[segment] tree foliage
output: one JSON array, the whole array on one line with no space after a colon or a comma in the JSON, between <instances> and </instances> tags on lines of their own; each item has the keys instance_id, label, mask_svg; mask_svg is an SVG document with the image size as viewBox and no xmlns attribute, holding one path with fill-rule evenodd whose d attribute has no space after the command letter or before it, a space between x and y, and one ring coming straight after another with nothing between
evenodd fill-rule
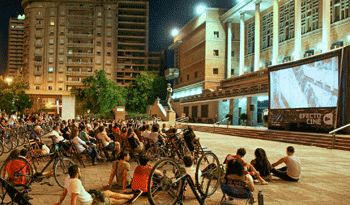
<instances>
[{"instance_id":1,"label":"tree foliage","mask_svg":"<svg viewBox=\"0 0 350 205\"><path fill-rule=\"evenodd\" d=\"M135 86L130 85L127 89L128 93L127 99L127 103L126 107L128 111L143 113L145 113L147 106L153 103L157 97L162 98L160 99L165 99L167 90L166 91L167 83L164 76L163 78L157 74L153 72L141 72L139 76L135 80Z\"/></svg>"},{"instance_id":2,"label":"tree foliage","mask_svg":"<svg viewBox=\"0 0 350 205\"><path fill-rule=\"evenodd\" d=\"M76 97L77 106L85 113L89 112L95 114L103 114L107 112L112 111L115 106L125 106L125 100L126 92L124 88L115 85L115 83L108 79L104 70L98 70L100 71L95 71L95 75L90 77L83 80L84 87L82 88L73 87L71 91Z\"/></svg>"},{"instance_id":3,"label":"tree foliage","mask_svg":"<svg viewBox=\"0 0 350 205\"><path fill-rule=\"evenodd\" d=\"M3 77L0 77L0 109L5 110L8 114L14 111L18 111L21 113L23 113L25 109L30 108L32 107L33 103L25 92L25 90L29 90L29 84L24 78L21 74L17 73L12 79L10 83L6 81Z\"/></svg>"}]
</instances>

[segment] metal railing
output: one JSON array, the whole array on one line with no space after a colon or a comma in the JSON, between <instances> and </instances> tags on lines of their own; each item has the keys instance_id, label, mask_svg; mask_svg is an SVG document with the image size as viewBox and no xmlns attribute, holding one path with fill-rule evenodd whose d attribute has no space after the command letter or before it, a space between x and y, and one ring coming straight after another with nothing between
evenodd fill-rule
<instances>
[{"instance_id":1,"label":"metal railing","mask_svg":"<svg viewBox=\"0 0 350 205\"><path fill-rule=\"evenodd\" d=\"M334 130L329 132L329 134L332 134L332 147L330 148L334 149L335 143L335 138L336 132L344 129L348 127L350 127L350 123Z\"/></svg>"},{"instance_id":2,"label":"metal railing","mask_svg":"<svg viewBox=\"0 0 350 205\"><path fill-rule=\"evenodd\" d=\"M214 131L213 131L215 134L215 125L216 125L220 126L218 125L223 122L228 120L230 118L229 117L222 119L222 120L217 122L213 124ZM227 126L228 126L228 125L227 124Z\"/></svg>"},{"instance_id":3,"label":"metal railing","mask_svg":"<svg viewBox=\"0 0 350 205\"><path fill-rule=\"evenodd\" d=\"M188 126L189 117L179 117L181 118L177 118L175 121L175 128L177 125L177 123L181 123L180 124L184 122L188 122L187 123Z\"/></svg>"}]
</instances>

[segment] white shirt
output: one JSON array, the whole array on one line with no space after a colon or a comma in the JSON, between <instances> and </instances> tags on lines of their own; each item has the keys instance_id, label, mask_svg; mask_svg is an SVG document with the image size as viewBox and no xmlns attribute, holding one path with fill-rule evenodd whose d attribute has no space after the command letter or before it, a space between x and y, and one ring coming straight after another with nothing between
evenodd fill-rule
<instances>
[{"instance_id":1,"label":"white shirt","mask_svg":"<svg viewBox=\"0 0 350 205\"><path fill-rule=\"evenodd\" d=\"M145 130L143 136L144 134L144 138L149 138L149 136L151 132L149 130Z\"/></svg>"},{"instance_id":2,"label":"white shirt","mask_svg":"<svg viewBox=\"0 0 350 205\"><path fill-rule=\"evenodd\" d=\"M85 145L87 144L83 141L77 136L72 139L72 144L73 142L76 148L79 153L83 152L85 149L84 145Z\"/></svg>"},{"instance_id":3,"label":"white shirt","mask_svg":"<svg viewBox=\"0 0 350 205\"><path fill-rule=\"evenodd\" d=\"M70 176L67 176L65 180L65 187L67 190L69 196L71 197L72 193L76 193L78 195L77 200L80 204L81 205L91 205L93 201L93 199L91 195L85 190L80 180L75 178L71 179Z\"/></svg>"},{"instance_id":4,"label":"white shirt","mask_svg":"<svg viewBox=\"0 0 350 205\"><path fill-rule=\"evenodd\" d=\"M15 123L15 120L17 120L17 117L15 115L11 115L10 119L9 120L9 124L11 125Z\"/></svg>"},{"instance_id":5,"label":"white shirt","mask_svg":"<svg viewBox=\"0 0 350 205\"><path fill-rule=\"evenodd\" d=\"M159 133L157 132L152 132L148 135L148 139L150 139L151 143L156 143L158 140Z\"/></svg>"},{"instance_id":6,"label":"white shirt","mask_svg":"<svg viewBox=\"0 0 350 205\"><path fill-rule=\"evenodd\" d=\"M294 179L298 180L300 179L301 171L301 163L299 158L293 155L292 156L288 156L288 162L286 162L287 170L286 172L288 176Z\"/></svg>"},{"instance_id":7,"label":"white shirt","mask_svg":"<svg viewBox=\"0 0 350 205\"><path fill-rule=\"evenodd\" d=\"M54 143L56 143L56 144L60 141L64 140L65 139L61 136L59 134L57 131L53 130L48 136L52 136Z\"/></svg>"}]
</instances>

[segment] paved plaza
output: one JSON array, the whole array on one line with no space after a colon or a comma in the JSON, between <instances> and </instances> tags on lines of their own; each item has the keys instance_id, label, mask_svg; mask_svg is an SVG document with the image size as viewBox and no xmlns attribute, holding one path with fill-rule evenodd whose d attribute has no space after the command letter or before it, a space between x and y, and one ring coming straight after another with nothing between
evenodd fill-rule
<instances>
[{"instance_id":1,"label":"paved plaza","mask_svg":"<svg viewBox=\"0 0 350 205\"><path fill-rule=\"evenodd\" d=\"M259 189L263 191L265 204L274 205L297 204L338 205L342 204L346 205L350 204L350 171L349 166L350 162L349 151L333 150L322 148L299 145L293 145L296 151L295 155L301 159L302 167L302 176L300 182L285 182L275 178L267 185L256 184L254 194L256 200ZM238 148L243 147L248 151L244 158L247 163L254 158L254 150L259 147L264 148L271 163L276 161L283 156L285 156L285 148L291 144L277 142L243 138L224 135L212 134L200 132L195 132L201 139L202 146L206 146L216 154L222 162L225 157L228 153L235 153ZM82 169L82 182L86 190L93 189L102 190L102 186L107 184L109 178L111 165L106 162L96 166L91 166L91 163L87 163L87 167ZM46 184L35 183L31 184L32 190L29 195L34 198L30 201L34 205L46 205L59 201L62 190L55 182L53 178L42 181L51 183L53 187ZM219 204L222 194L220 188L213 196L206 200L206 204ZM194 197L191 191L187 191L184 204L199 204ZM149 204L147 197L141 197L133 204L140 205L144 205ZM71 203L67 196L63 204L67 205ZM231 204L244 204L246 201L236 201ZM131 162L132 172L136 166L136 162ZM1 155L2 162L8 155ZM116 187L112 187L112 191L116 191Z\"/></svg>"}]
</instances>

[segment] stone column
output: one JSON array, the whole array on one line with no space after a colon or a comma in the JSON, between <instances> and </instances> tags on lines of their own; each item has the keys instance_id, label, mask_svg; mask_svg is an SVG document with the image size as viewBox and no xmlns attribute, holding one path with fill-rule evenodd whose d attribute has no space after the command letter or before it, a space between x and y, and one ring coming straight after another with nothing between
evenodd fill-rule
<instances>
[{"instance_id":1,"label":"stone column","mask_svg":"<svg viewBox=\"0 0 350 205\"><path fill-rule=\"evenodd\" d=\"M330 0L323 0L323 12L322 17L323 15L322 22L322 53L329 51L330 47L330 30L331 24L330 5Z\"/></svg>"},{"instance_id":2,"label":"stone column","mask_svg":"<svg viewBox=\"0 0 350 205\"><path fill-rule=\"evenodd\" d=\"M277 65L278 63L278 56L279 33L279 5L278 0L273 0L273 42L272 61L272 65Z\"/></svg>"},{"instance_id":3,"label":"stone column","mask_svg":"<svg viewBox=\"0 0 350 205\"><path fill-rule=\"evenodd\" d=\"M231 26L232 28L232 23L228 22L230 23L227 23L227 73L226 78L231 78L232 61L232 33Z\"/></svg>"},{"instance_id":4,"label":"stone column","mask_svg":"<svg viewBox=\"0 0 350 205\"><path fill-rule=\"evenodd\" d=\"M247 125L251 125L252 119L251 113L252 109L251 111L250 106L252 101L252 97L247 97L246 108L247 114L246 112L247 116Z\"/></svg>"},{"instance_id":5,"label":"stone column","mask_svg":"<svg viewBox=\"0 0 350 205\"><path fill-rule=\"evenodd\" d=\"M258 0L255 3L255 38L254 61L254 71L258 71L260 66L260 40L261 32L260 27L261 22L260 7L260 1Z\"/></svg>"},{"instance_id":6,"label":"stone column","mask_svg":"<svg viewBox=\"0 0 350 205\"><path fill-rule=\"evenodd\" d=\"M298 60L301 59L301 0L295 0L295 41L294 56L294 60Z\"/></svg>"},{"instance_id":7,"label":"stone column","mask_svg":"<svg viewBox=\"0 0 350 205\"><path fill-rule=\"evenodd\" d=\"M245 54L245 32L244 13L241 13L240 16L240 52L239 69L239 75L243 75L244 73L244 68L245 64L244 60Z\"/></svg>"}]
</instances>

